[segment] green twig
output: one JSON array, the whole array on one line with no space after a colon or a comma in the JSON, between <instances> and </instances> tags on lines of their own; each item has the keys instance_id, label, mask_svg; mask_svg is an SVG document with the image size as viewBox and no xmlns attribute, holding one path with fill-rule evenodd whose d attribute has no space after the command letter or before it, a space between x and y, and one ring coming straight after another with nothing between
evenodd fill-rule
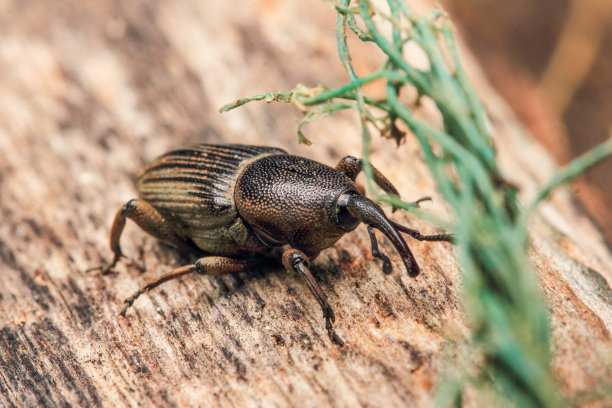
<instances>
[{"instance_id":1,"label":"green twig","mask_svg":"<svg viewBox=\"0 0 612 408\"><path fill-rule=\"evenodd\" d=\"M533 200L527 207L523 214L526 219L534 212L538 205L544 200L556 189L563 184L568 182L578 176L584 173L584 172L612 155L612 136L611 138L592 149L575 159L558 171L542 189L538 192Z\"/></svg>"},{"instance_id":2,"label":"green twig","mask_svg":"<svg viewBox=\"0 0 612 408\"><path fill-rule=\"evenodd\" d=\"M220 114L241 106L249 102L263 100L267 102L278 101L287 103L291 101L292 92L275 92L273 93L269 93L261 94L249 97L238 99L221 107L219 110Z\"/></svg>"},{"instance_id":3,"label":"green twig","mask_svg":"<svg viewBox=\"0 0 612 408\"><path fill-rule=\"evenodd\" d=\"M387 0L388 13L374 6L370 0L360 0L357 7L350 7L350 0L339 0L334 4L338 15L336 27L339 57L348 76L348 84L331 89L320 86L311 89L300 86L291 91L264 94L238 100L221 108L223 112L254 100L279 101L296 105L305 115L297 126L301 142L309 142L302 132L303 125L341 110L356 109L359 113L363 145L363 167L370 192L379 200L411 212L447 228L449 224L427 214L410 203L380 192L373 181L370 161L370 124L383 133L401 137L396 122L402 122L418 140L424 160L454 215L454 225L459 245L457 249L463 272L463 300L473 331L469 346L471 353L480 355L478 367L460 367L461 371L450 380L441 384L438 400L461 405L466 386L470 384L482 398L480 406L507 404L523 407L556 407L560 405L556 382L551 372L550 335L547 311L528 263L526 220L537 205L555 188L612 154L612 139L567 166L547 184L523 213L516 202L517 190L503 178L498 168L484 107L462 68L451 25L444 13L436 10L429 16L418 16L401 0ZM387 57L380 70L359 78L353 67L347 43L347 30L354 32L361 40L374 42ZM400 98L401 91L409 86L433 101L442 115L444 126L441 130L421 120ZM428 58L429 70L416 69L404 56L402 48L409 40L417 44ZM372 99L363 94L363 85L381 80L386 82L386 99ZM375 13L391 28L391 41L382 33L381 24L372 19ZM486 404L487 395L495 395L493 403ZM444 57L444 48L449 52L450 61Z\"/></svg>"}]
</instances>

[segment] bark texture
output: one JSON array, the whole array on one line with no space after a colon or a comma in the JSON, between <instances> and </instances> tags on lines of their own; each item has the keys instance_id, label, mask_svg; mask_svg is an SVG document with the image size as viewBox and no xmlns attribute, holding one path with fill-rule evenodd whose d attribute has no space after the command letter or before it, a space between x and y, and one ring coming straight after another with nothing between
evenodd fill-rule
<instances>
[{"instance_id":1,"label":"bark texture","mask_svg":"<svg viewBox=\"0 0 612 408\"><path fill-rule=\"evenodd\" d=\"M394 272L386 276L370 253L367 232L363 226L317 257L313 268L337 315L336 329L348 344L339 348L328 340L319 306L299 276L285 273L279 264L223 277L186 276L140 298L124 319L118 316L122 300L149 278L191 261L129 224L122 240L125 258L112 276L84 273L87 268L111 257L107 237L116 208L135 196L134 177L143 165L170 148L197 142L236 142L276 146L333 165L345 154L360 155L360 134L355 115L340 115L305 128L313 147L297 146L295 132L298 115L291 106L259 103L219 116L217 108L235 98L271 90L290 90L296 83L337 85L347 80L337 59L334 34L335 14L326 3L273 1L191 2L109 1L105 2L1 0L0 13L0 406L318 406L428 406L436 384L455 360L453 345L470 333L460 302L460 276L450 244L409 242L424 273L414 280L407 276L389 243L381 239L382 249L392 257ZM576 204L566 189L544 206L533 222L531 255L551 310L556 370L566 392L581 392L608 381L612 373L612 255L587 215ZM534 144L482 78L477 66L466 56L466 65L490 112L502 167L528 198L555 168L547 153ZM447 214L420 159L415 141L409 137L398 150L392 141L374 140L373 161L409 200L432 194L435 201L424 205L441 217ZM364 71L378 66L377 54L368 47L355 53L356 69ZM434 230L425 223L397 213L393 219L432 234Z\"/></svg>"}]
</instances>

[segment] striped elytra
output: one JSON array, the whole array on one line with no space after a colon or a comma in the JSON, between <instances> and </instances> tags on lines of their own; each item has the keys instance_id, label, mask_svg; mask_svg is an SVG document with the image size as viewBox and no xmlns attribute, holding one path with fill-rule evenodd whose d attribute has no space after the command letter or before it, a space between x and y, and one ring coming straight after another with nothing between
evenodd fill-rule
<instances>
[{"instance_id":1,"label":"striped elytra","mask_svg":"<svg viewBox=\"0 0 612 408\"><path fill-rule=\"evenodd\" d=\"M262 245L252 237L248 237L237 212L234 200L234 191L237 179L247 164L260 158L270 155L287 154L284 150L278 148L242 145L219 145L201 144L168 152L151 163L144 171L138 181L139 197L151 205L173 224L180 234L191 239L197 247L208 252L227 255L260 250Z\"/></svg>"}]
</instances>

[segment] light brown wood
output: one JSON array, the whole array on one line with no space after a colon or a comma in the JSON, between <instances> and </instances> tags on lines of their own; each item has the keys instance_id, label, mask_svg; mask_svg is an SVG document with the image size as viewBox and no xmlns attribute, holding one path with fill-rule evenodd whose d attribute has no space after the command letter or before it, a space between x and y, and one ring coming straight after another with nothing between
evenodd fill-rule
<instances>
[{"instance_id":1,"label":"light brown wood","mask_svg":"<svg viewBox=\"0 0 612 408\"><path fill-rule=\"evenodd\" d=\"M382 239L382 249L393 258L394 273L384 276L379 262L371 256L365 226L317 257L312 268L337 315L336 328L347 344L342 348L332 344L326 334L320 308L299 276L287 273L277 264L230 276L212 277L187 276L140 297L124 319L118 316L123 300L148 279L190 261L128 223L122 243L125 256L115 275L101 276L83 271L111 257L107 238L113 215L119 206L135 196L134 176L145 163L170 148L196 142L236 142L272 145L334 165L344 154L360 155L360 136L355 114L343 114L305 128L313 147L297 146L295 109L287 105L258 103L219 116L219 106L236 98L265 91L292 89L297 83L338 85L347 80L336 57L334 33L335 14L326 3L266 1L216 2L103 2L2 0L0 8L0 405L6 406L308 406L429 406L436 385L455 360L453 344L470 333L459 302L460 276L450 244L408 241L424 273L414 280L407 276L389 243ZM532 224L532 258L550 306L555 346L555 368L566 392L585 391L610 379L612 372L612 256L593 224L564 189L545 205ZM467 67L490 112L503 170L528 198L555 170L547 153L534 144L485 82L476 65L465 55ZM397 151L392 141L375 139L373 161L408 200L432 194L435 201L423 205L441 217L448 215L419 156L416 142L410 138ZM368 47L354 56L358 70L375 69L379 61ZM436 231L424 222L396 213L393 219L430 234Z\"/></svg>"}]
</instances>

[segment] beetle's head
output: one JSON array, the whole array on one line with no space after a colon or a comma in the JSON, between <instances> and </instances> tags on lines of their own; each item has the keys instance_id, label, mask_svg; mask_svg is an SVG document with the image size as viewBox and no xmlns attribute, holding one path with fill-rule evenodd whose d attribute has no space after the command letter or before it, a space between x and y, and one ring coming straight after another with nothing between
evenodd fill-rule
<instances>
[{"instance_id":1,"label":"beetle's head","mask_svg":"<svg viewBox=\"0 0 612 408\"><path fill-rule=\"evenodd\" d=\"M407 270L409 275L413 277L418 275L420 272L418 265L415 261L413 255L402 237L394 226L388 219L380 207L372 201L355 191L346 191L341 194L336 201L335 210L335 221L340 228L344 228L347 232L353 230L361 222L379 230L390 240L400 255Z\"/></svg>"},{"instance_id":2,"label":"beetle's head","mask_svg":"<svg viewBox=\"0 0 612 408\"><path fill-rule=\"evenodd\" d=\"M359 193L354 183L345 174L327 166L301 157L285 155L273 155L264 157L248 165L236 183L235 201L238 212L263 243L270 246L279 246L287 243L311 256L332 245L346 233L352 231L362 222L382 231L393 244L401 256L410 276L417 276L419 270L404 240L379 206Z\"/></svg>"}]
</instances>

